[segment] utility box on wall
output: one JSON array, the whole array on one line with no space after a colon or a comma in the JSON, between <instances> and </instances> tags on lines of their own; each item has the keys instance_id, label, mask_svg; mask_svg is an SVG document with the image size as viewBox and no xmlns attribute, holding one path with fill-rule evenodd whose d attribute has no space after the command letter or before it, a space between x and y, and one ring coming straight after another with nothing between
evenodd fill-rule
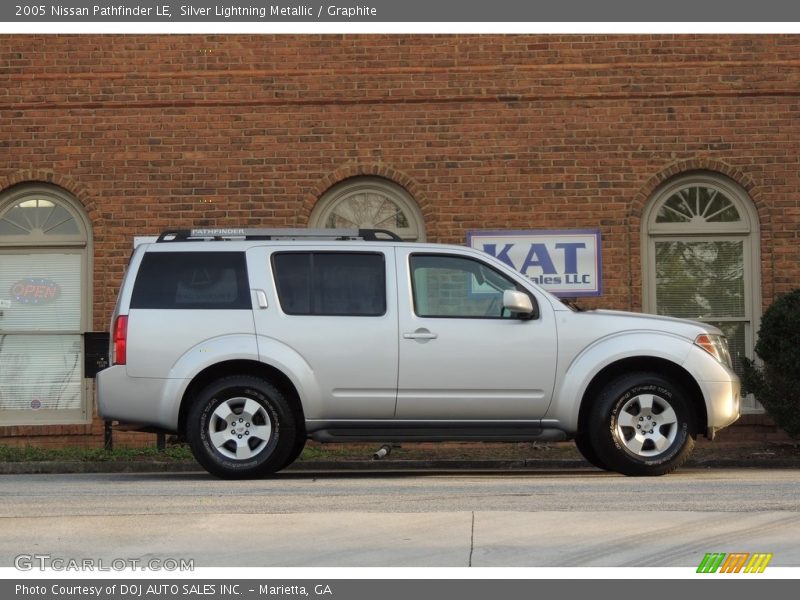
<instances>
[{"instance_id":1,"label":"utility box on wall","mask_svg":"<svg viewBox=\"0 0 800 600\"><path fill-rule=\"evenodd\" d=\"M97 373L109 366L109 352L110 334L107 332L88 332L84 333L84 378L95 378Z\"/></svg>"}]
</instances>

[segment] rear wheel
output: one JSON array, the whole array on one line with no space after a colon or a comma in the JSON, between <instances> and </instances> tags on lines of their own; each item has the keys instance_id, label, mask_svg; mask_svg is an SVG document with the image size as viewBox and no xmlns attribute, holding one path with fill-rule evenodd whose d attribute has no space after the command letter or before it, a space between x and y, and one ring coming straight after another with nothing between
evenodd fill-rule
<instances>
[{"instance_id":1,"label":"rear wheel","mask_svg":"<svg viewBox=\"0 0 800 600\"><path fill-rule=\"evenodd\" d=\"M304 448L306 443L306 439L305 435L298 435L295 441L295 444L287 458L284 465L277 470L284 469L291 465L301 454Z\"/></svg>"},{"instance_id":2,"label":"rear wheel","mask_svg":"<svg viewBox=\"0 0 800 600\"><path fill-rule=\"evenodd\" d=\"M198 462L211 473L221 478L232 479L258 477L281 469L295 447L296 439L296 429L294 413L282 393L268 381L252 376L229 376L221 379L209 385L199 393L189 412L187 422L187 437L194 455Z\"/></svg>"},{"instance_id":3,"label":"rear wheel","mask_svg":"<svg viewBox=\"0 0 800 600\"><path fill-rule=\"evenodd\" d=\"M606 385L591 410L590 419L589 442L597 457L608 469L633 476L661 475L671 472L686 462L692 450L697 433L697 421L690 398L677 383L656 373L638 372L619 377Z\"/></svg>"}]
</instances>

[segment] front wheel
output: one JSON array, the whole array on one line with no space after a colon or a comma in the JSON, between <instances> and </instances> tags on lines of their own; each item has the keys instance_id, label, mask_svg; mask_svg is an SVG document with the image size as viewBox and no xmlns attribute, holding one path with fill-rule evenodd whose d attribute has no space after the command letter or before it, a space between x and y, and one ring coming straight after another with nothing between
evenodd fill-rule
<instances>
[{"instance_id":1,"label":"front wheel","mask_svg":"<svg viewBox=\"0 0 800 600\"><path fill-rule=\"evenodd\" d=\"M574 440L576 447L582 456L592 465L603 470L609 470L608 466L600 460L592 446L588 435L584 433L581 433L576 436Z\"/></svg>"},{"instance_id":2,"label":"front wheel","mask_svg":"<svg viewBox=\"0 0 800 600\"><path fill-rule=\"evenodd\" d=\"M697 421L690 398L680 386L671 380L655 373L638 372L618 377L606 385L591 410L589 441L599 460L611 470L633 476L663 475L673 471L685 463L692 451L697 433Z\"/></svg>"},{"instance_id":3,"label":"front wheel","mask_svg":"<svg viewBox=\"0 0 800 600\"><path fill-rule=\"evenodd\" d=\"M283 467L295 446L296 432L294 413L282 393L270 383L257 377L243 375L225 377L209 385L199 393L189 411L186 429L188 441L195 457L202 466L213 475L228 479L252 478L275 472Z\"/></svg>"}]
</instances>

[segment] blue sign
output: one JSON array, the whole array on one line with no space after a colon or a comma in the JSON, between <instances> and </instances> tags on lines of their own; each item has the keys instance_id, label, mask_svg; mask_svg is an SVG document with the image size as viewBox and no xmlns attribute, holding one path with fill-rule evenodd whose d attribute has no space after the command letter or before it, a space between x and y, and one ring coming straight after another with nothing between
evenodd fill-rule
<instances>
[{"instance_id":1,"label":"blue sign","mask_svg":"<svg viewBox=\"0 0 800 600\"><path fill-rule=\"evenodd\" d=\"M600 296L602 292L601 234L599 230L532 230L528 231L471 231L467 233L467 245L492 255L518 271L549 292L562 297Z\"/></svg>"}]
</instances>

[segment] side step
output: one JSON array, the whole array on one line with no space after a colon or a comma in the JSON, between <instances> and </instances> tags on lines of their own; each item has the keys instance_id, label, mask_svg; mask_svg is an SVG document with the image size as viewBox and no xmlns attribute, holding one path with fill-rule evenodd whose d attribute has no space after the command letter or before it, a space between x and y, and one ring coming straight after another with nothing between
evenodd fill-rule
<instances>
[{"instance_id":1,"label":"side step","mask_svg":"<svg viewBox=\"0 0 800 600\"><path fill-rule=\"evenodd\" d=\"M344 427L324 428L310 432L311 439L321 442L359 442L364 441L401 442L473 441L498 442L548 441L546 442L566 441L568 437L565 432L557 429L544 429L540 427L523 427L519 426L507 427L472 427L454 426L452 427L378 427L362 428Z\"/></svg>"}]
</instances>

